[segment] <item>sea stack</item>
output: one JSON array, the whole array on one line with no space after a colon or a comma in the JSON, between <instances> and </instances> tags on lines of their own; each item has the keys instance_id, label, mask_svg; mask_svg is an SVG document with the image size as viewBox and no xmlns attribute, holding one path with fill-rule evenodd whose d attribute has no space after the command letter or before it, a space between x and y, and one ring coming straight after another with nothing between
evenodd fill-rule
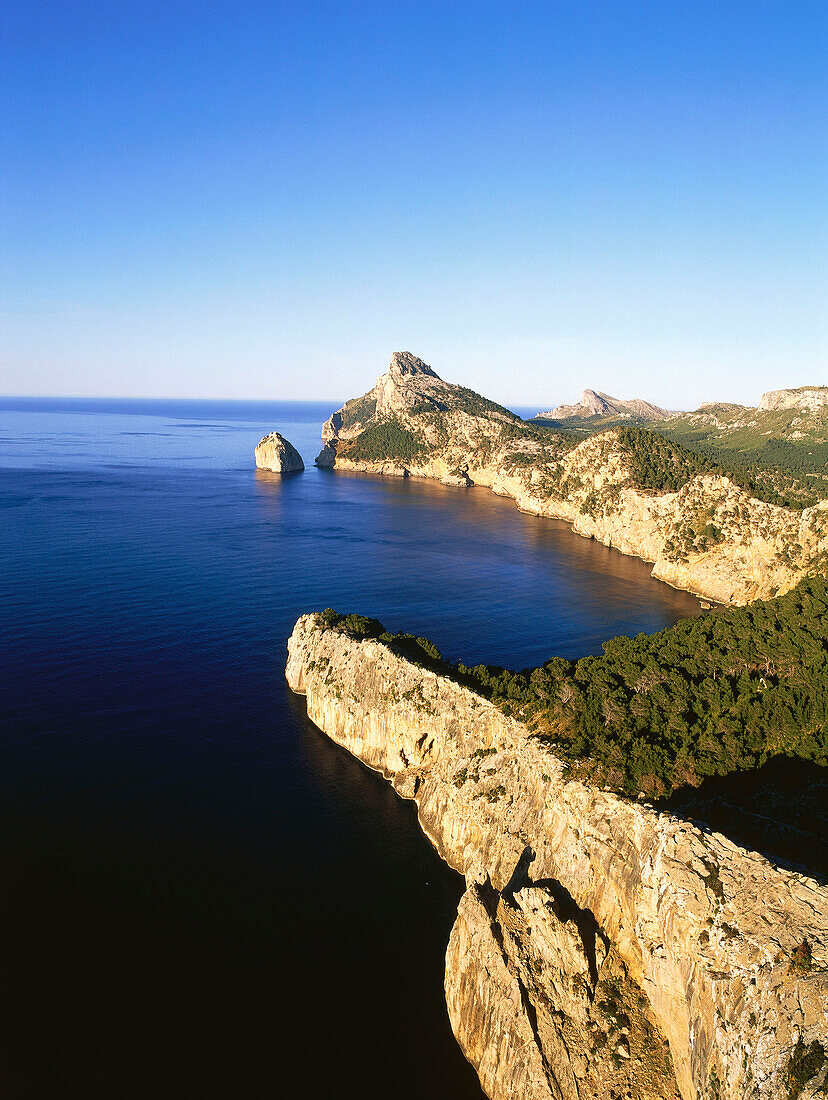
<instances>
[{"instance_id":1,"label":"sea stack","mask_svg":"<svg viewBox=\"0 0 828 1100\"><path fill-rule=\"evenodd\" d=\"M256 468L267 471L282 473L300 472L305 469L302 457L289 441L277 432L272 432L261 440L255 449Z\"/></svg>"}]
</instances>

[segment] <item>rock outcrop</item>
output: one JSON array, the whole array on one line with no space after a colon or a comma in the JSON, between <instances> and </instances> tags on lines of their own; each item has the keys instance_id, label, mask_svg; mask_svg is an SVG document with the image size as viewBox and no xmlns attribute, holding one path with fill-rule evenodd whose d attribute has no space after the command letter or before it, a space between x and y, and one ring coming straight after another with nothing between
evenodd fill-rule
<instances>
[{"instance_id":1,"label":"rock outcrop","mask_svg":"<svg viewBox=\"0 0 828 1100\"><path fill-rule=\"evenodd\" d=\"M597 391L587 389L583 391L580 403L573 405L560 405L547 412L541 413L534 419L546 419L561 420L573 418L607 417L630 418L646 421L664 420L673 414L643 399L633 399L625 401Z\"/></svg>"},{"instance_id":2,"label":"rock outcrop","mask_svg":"<svg viewBox=\"0 0 828 1100\"><path fill-rule=\"evenodd\" d=\"M695 1100L773 1100L800 1094L809 1097L825 1082L828 1035L828 890L813 878L778 867L715 833L570 778L567 767L523 725L454 680L417 666L380 641L358 641L309 614L298 621L288 645L287 679L292 689L306 695L309 716L328 736L390 779L399 794L416 801L421 825L445 860L466 875L467 887L447 951L446 994L454 1032L492 1100L673 1097Z\"/></svg>"},{"instance_id":3,"label":"rock outcrop","mask_svg":"<svg viewBox=\"0 0 828 1100\"><path fill-rule=\"evenodd\" d=\"M395 353L388 371L368 394L347 403L324 424L319 464L342 470L356 470L391 476L426 477L457 485L477 484L514 499L521 511L568 521L577 533L653 563L653 576L716 602L742 604L788 591L812 570L823 570L828 559L828 500L799 512L757 500L726 477L710 473L693 477L675 492L659 492L638 488L634 474L635 456L623 445L618 431L610 430L577 442L558 432L526 423L509 411L464 388L444 382L425 364L408 353Z\"/></svg>"},{"instance_id":4,"label":"rock outcrop","mask_svg":"<svg viewBox=\"0 0 828 1100\"><path fill-rule=\"evenodd\" d=\"M255 449L256 468L267 471L282 473L302 472L305 467L301 456L291 443L278 432L272 432L261 440Z\"/></svg>"},{"instance_id":5,"label":"rock outcrop","mask_svg":"<svg viewBox=\"0 0 828 1100\"><path fill-rule=\"evenodd\" d=\"M758 407L759 411L768 411L784 409L794 409L807 413L814 413L828 405L828 387L822 386L770 391L762 395Z\"/></svg>"}]
</instances>

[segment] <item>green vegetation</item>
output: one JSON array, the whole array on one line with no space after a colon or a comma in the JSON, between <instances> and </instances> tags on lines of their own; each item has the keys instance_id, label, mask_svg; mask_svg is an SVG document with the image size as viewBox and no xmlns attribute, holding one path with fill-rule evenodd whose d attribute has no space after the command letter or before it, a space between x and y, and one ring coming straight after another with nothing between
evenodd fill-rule
<instances>
[{"instance_id":1,"label":"green vegetation","mask_svg":"<svg viewBox=\"0 0 828 1100\"><path fill-rule=\"evenodd\" d=\"M581 774L631 796L662 797L687 784L696 785L707 777L760 767L774 756L790 756L828 766L828 581L811 577L782 597L683 621L659 634L620 637L604 644L604 654L572 662L557 657L538 668L516 672L493 666L448 665L441 660L438 650L424 639L386 633L376 621L356 616L338 616L335 624L357 636L377 637L420 663L454 677L522 720Z\"/></svg>"},{"instance_id":2,"label":"green vegetation","mask_svg":"<svg viewBox=\"0 0 828 1100\"><path fill-rule=\"evenodd\" d=\"M481 396L473 390L460 386L453 386L453 396L458 401L456 406L473 415L485 415L497 414L519 424L523 423L518 416L502 406Z\"/></svg>"},{"instance_id":3,"label":"green vegetation","mask_svg":"<svg viewBox=\"0 0 828 1100\"><path fill-rule=\"evenodd\" d=\"M706 777L759 767L774 755L796 756L823 765L828 764L828 582L814 577L782 597L685 621L656 635L614 639L604 644L604 655L567 663L556 658L540 668L517 673L495 668L458 666L458 674L501 706L525 719L538 735L551 740L558 754L572 761L589 759L597 779L631 795L661 796L688 783L695 785Z\"/></svg>"},{"instance_id":4,"label":"green vegetation","mask_svg":"<svg viewBox=\"0 0 828 1100\"><path fill-rule=\"evenodd\" d=\"M548 428L563 430L577 440L613 429L621 434L635 459L638 488L660 491L681 486L675 481L683 466L689 478L700 472L723 473L757 499L797 510L807 507L828 496L828 411L809 416L805 422L796 410L757 411L733 405L710 405L699 412L719 419L719 424L706 422L698 413L637 425L624 418L611 417L556 421L546 420L532 422ZM666 454L654 439L664 440L679 448L677 459ZM802 437L793 437L794 431L802 431Z\"/></svg>"},{"instance_id":5,"label":"green vegetation","mask_svg":"<svg viewBox=\"0 0 828 1100\"><path fill-rule=\"evenodd\" d=\"M791 952L791 958L790 969L797 973L803 974L807 973L812 969L813 963L812 951L811 946L806 938Z\"/></svg>"},{"instance_id":6,"label":"green vegetation","mask_svg":"<svg viewBox=\"0 0 828 1100\"><path fill-rule=\"evenodd\" d=\"M709 472L710 465L690 451L654 433L638 427L625 426L617 429L618 444L628 457L633 485L640 490L657 492L676 491L698 474Z\"/></svg>"},{"instance_id":7,"label":"green vegetation","mask_svg":"<svg viewBox=\"0 0 828 1100\"><path fill-rule=\"evenodd\" d=\"M824 1066L826 1059L825 1049L819 1041L815 1040L807 1048L800 1037L795 1046L790 1058L786 1074L786 1084L789 1100L797 1100L806 1084L814 1078Z\"/></svg>"},{"instance_id":8,"label":"green vegetation","mask_svg":"<svg viewBox=\"0 0 828 1100\"><path fill-rule=\"evenodd\" d=\"M382 461L391 460L403 462L410 461L420 455L423 450L423 441L420 436L402 426L396 418L388 418L372 424L352 440L340 442L336 451L339 455L355 461Z\"/></svg>"},{"instance_id":9,"label":"green vegetation","mask_svg":"<svg viewBox=\"0 0 828 1100\"><path fill-rule=\"evenodd\" d=\"M349 400L343 407L340 414L341 418L341 429L347 429L358 423L366 423L375 415L377 403L376 399L365 396Z\"/></svg>"},{"instance_id":10,"label":"green vegetation","mask_svg":"<svg viewBox=\"0 0 828 1100\"><path fill-rule=\"evenodd\" d=\"M736 471L740 483L759 499L797 509L810 506L828 495L828 484L824 481L828 462L828 442L818 437L795 439L786 438L784 433L790 430L792 417L790 410L757 414L750 411L758 420L742 427L730 427L723 431L709 425L699 425L694 419L684 418L660 423L656 429L661 435L693 451L704 461Z\"/></svg>"},{"instance_id":11,"label":"green vegetation","mask_svg":"<svg viewBox=\"0 0 828 1100\"><path fill-rule=\"evenodd\" d=\"M378 639L415 664L440 668L445 668L439 648L427 639L403 632L395 634L386 631L381 622L377 619L352 613L345 615L340 614L329 607L320 614L325 627L337 629L356 639Z\"/></svg>"},{"instance_id":12,"label":"green vegetation","mask_svg":"<svg viewBox=\"0 0 828 1100\"><path fill-rule=\"evenodd\" d=\"M661 423L657 429L625 425L616 429L620 445L630 457L633 484L641 490L657 492L676 491L698 474L710 473L725 476L752 496L765 502L800 509L813 501L813 493L803 494L793 481L774 469L760 466L757 462L724 450L681 442L678 433L673 434Z\"/></svg>"}]
</instances>

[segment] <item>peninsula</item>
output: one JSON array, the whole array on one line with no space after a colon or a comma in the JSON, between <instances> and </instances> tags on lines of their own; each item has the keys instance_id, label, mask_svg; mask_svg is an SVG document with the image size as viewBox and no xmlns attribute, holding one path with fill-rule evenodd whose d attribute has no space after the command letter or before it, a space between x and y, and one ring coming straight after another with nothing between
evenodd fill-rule
<instances>
[{"instance_id":1,"label":"peninsula","mask_svg":"<svg viewBox=\"0 0 828 1100\"><path fill-rule=\"evenodd\" d=\"M652 563L654 577L717 602L741 604L785 592L828 561L828 500L818 499L807 508L790 507L788 499L761 486L736 465L724 465L657 432L630 423L583 437L560 426L527 421L467 388L445 382L430 367L409 352L399 352L371 391L348 402L325 423L317 465L386 475L434 478L451 485L481 485L514 499L523 511L568 521L576 532Z\"/></svg>"},{"instance_id":2,"label":"peninsula","mask_svg":"<svg viewBox=\"0 0 828 1100\"><path fill-rule=\"evenodd\" d=\"M491 1100L663 1100L787 1100L814 1096L825 1081L828 1027L828 889L805 873L785 869L717 833L585 781L536 730L442 670L428 667L430 647L421 640L372 633L370 621L328 613L300 617L288 645L287 680L292 689L307 696L308 716L327 735L391 781L399 794L416 802L422 827L444 859L466 877L466 889L448 945L445 975L446 997L454 1033Z\"/></svg>"}]
</instances>

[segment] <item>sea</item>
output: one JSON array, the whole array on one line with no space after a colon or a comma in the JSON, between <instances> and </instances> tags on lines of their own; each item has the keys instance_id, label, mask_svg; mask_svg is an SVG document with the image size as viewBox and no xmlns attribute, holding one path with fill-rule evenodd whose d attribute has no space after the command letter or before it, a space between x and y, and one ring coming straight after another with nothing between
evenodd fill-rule
<instances>
[{"instance_id":1,"label":"sea","mask_svg":"<svg viewBox=\"0 0 828 1100\"><path fill-rule=\"evenodd\" d=\"M0 1094L3 1098L274 1097L451 1100L482 1097L475 1074L453 1040L442 993L444 952L464 882L440 860L418 827L413 805L314 728L284 680L287 639L299 614L328 607L377 616L387 628L426 635L450 658L522 668L550 658L597 653L610 636L656 631L700 610L698 600L652 579L648 565L573 534L563 523L529 516L489 491L315 469L321 423L338 404L0 398L0 605L2 612L0 803ZM256 471L252 452L260 437L275 428L293 442L305 459L305 473L283 477Z\"/></svg>"}]
</instances>

